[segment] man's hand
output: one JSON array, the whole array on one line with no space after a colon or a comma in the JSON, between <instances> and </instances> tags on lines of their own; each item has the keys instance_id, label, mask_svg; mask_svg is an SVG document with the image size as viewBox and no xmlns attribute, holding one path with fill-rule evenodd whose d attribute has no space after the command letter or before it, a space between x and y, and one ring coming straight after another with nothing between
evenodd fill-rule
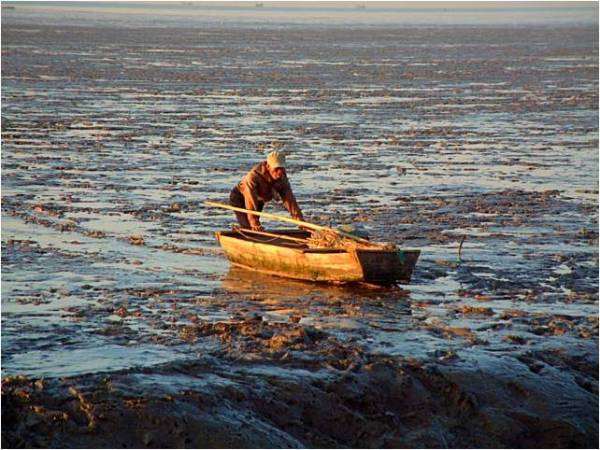
<instances>
[{"instance_id":1,"label":"man's hand","mask_svg":"<svg viewBox=\"0 0 600 450\"><path fill-rule=\"evenodd\" d=\"M262 225L252 225L251 228L254 231L264 231L264 229Z\"/></svg>"},{"instance_id":2,"label":"man's hand","mask_svg":"<svg viewBox=\"0 0 600 450\"><path fill-rule=\"evenodd\" d=\"M298 214L292 217L296 220L303 221L304 221L304 218L301 212ZM306 227L302 225L298 225L298 227L299 229L307 231L311 231L311 229Z\"/></svg>"}]
</instances>

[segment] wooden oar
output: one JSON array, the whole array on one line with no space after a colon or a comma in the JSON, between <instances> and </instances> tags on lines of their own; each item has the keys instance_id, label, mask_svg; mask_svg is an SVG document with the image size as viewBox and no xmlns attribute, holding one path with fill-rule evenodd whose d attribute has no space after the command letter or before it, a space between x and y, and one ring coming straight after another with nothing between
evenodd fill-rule
<instances>
[{"instance_id":1,"label":"wooden oar","mask_svg":"<svg viewBox=\"0 0 600 450\"><path fill-rule=\"evenodd\" d=\"M335 229L306 222L269 213L254 211L229 205L217 202L209 201L205 201L204 204L210 206L222 208L245 213L290 223L296 224L296 225L315 230L324 230L331 231L347 238L369 245L374 246L375 244L363 238Z\"/></svg>"}]
</instances>

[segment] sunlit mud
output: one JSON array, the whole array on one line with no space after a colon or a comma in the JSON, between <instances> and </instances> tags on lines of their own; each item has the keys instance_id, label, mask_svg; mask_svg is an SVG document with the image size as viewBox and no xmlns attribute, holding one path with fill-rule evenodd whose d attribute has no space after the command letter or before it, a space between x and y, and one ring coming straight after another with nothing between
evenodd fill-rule
<instances>
[{"instance_id":1,"label":"sunlit mud","mask_svg":"<svg viewBox=\"0 0 600 450\"><path fill-rule=\"evenodd\" d=\"M5 24L2 20L2 315L3 437L8 446L299 447L594 447L598 445L598 28L336 28L251 29L137 29L79 28ZM212 235L233 223L232 213L204 208L203 199L226 200L230 189L253 164L265 156L270 143L288 150L290 180L308 220L323 224L361 223L374 239L423 250L411 284L388 289L306 283L259 275L230 267Z\"/></svg>"}]
</instances>

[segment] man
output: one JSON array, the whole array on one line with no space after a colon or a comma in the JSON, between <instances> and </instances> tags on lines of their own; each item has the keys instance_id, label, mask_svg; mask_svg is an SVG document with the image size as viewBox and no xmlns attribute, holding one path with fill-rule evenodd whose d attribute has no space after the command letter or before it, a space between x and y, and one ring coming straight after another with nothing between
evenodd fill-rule
<instances>
[{"instance_id":1,"label":"man","mask_svg":"<svg viewBox=\"0 0 600 450\"><path fill-rule=\"evenodd\" d=\"M255 165L246 175L237 186L232 189L230 196L230 205L259 212L263 209L265 203L273 199L275 193L279 194L286 208L294 219L303 220L303 215L297 203L288 180L285 168L285 155L278 151L273 151L268 155L267 160ZM237 219L241 227L258 231L263 230L258 216L240 212L236 212Z\"/></svg>"}]
</instances>

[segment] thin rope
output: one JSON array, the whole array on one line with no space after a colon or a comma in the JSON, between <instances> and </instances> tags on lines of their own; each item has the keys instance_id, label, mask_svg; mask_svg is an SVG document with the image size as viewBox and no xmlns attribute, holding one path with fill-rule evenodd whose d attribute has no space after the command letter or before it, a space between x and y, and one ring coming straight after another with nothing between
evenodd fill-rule
<instances>
[{"instance_id":1,"label":"thin rope","mask_svg":"<svg viewBox=\"0 0 600 450\"><path fill-rule=\"evenodd\" d=\"M279 237L275 237L267 240L264 240L256 238L249 236L245 233L239 228L234 229L244 237L249 240L260 243L270 243L280 239ZM299 248L305 245L306 244L300 244L292 243L288 241L286 241L286 246L294 247L298 247Z\"/></svg>"},{"instance_id":2,"label":"thin rope","mask_svg":"<svg viewBox=\"0 0 600 450\"><path fill-rule=\"evenodd\" d=\"M267 243L272 242L280 238L277 237L267 240L263 240L258 238L256 238L249 236L245 233L239 228L238 228L235 230L247 239L250 240L257 242Z\"/></svg>"}]
</instances>

